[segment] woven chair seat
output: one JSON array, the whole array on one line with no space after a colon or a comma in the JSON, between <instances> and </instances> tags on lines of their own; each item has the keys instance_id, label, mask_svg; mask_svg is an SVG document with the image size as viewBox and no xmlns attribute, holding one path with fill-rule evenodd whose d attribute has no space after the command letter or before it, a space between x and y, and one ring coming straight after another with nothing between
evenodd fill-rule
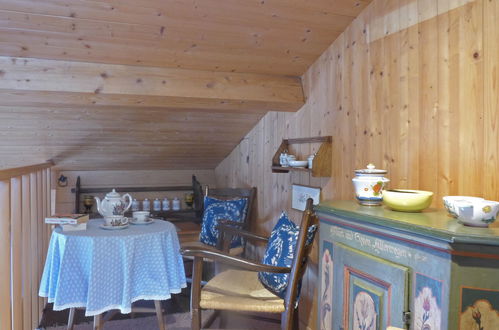
<instances>
[{"instance_id":1,"label":"woven chair seat","mask_svg":"<svg viewBox=\"0 0 499 330\"><path fill-rule=\"evenodd\" d=\"M216 309L240 311L255 312L281 313L285 311L284 300L275 295L264 287L257 278L258 272L231 269L223 272L217 275L204 286L201 291L200 307L204 309Z\"/></svg>"},{"instance_id":2,"label":"woven chair seat","mask_svg":"<svg viewBox=\"0 0 499 330\"><path fill-rule=\"evenodd\" d=\"M184 248L194 247L195 248L202 248L206 250L213 249L211 250L218 251L216 248L205 244L199 241L191 241L193 242L189 242L181 243L181 247ZM242 254L244 250L242 246L234 248L233 248L229 250L229 255L234 256L238 256ZM183 257L187 259L191 259L194 257ZM208 262L212 262L212 260L208 259L205 260Z\"/></svg>"}]
</instances>

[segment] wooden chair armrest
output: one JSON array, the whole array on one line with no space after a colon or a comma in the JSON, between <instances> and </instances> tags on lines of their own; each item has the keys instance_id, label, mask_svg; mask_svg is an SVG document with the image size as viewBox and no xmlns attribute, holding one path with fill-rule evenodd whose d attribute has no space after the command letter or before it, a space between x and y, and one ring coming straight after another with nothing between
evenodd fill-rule
<instances>
[{"instance_id":1,"label":"wooden chair armrest","mask_svg":"<svg viewBox=\"0 0 499 330\"><path fill-rule=\"evenodd\" d=\"M234 236L241 236L251 240L254 240L263 242L267 243L269 238L262 236L257 235L253 233L230 225L226 225L225 223L220 223L218 228L221 233L226 233L230 234Z\"/></svg>"},{"instance_id":2,"label":"wooden chair armrest","mask_svg":"<svg viewBox=\"0 0 499 330\"><path fill-rule=\"evenodd\" d=\"M284 273L290 273L291 269L290 267L281 267L268 265L242 258L231 256L220 251L214 250L207 250L202 248L192 247L181 248L180 253L184 256L189 256L209 259L226 264L230 266L252 271L259 272Z\"/></svg>"}]
</instances>

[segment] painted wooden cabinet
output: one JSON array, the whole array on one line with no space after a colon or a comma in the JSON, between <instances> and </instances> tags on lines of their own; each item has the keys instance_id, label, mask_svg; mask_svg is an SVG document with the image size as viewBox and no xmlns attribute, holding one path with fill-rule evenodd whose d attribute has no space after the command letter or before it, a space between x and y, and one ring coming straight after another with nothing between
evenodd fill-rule
<instances>
[{"instance_id":1,"label":"painted wooden cabinet","mask_svg":"<svg viewBox=\"0 0 499 330\"><path fill-rule=\"evenodd\" d=\"M352 201L332 201L322 203L316 207L320 220L320 256L318 299L318 329L368 330L385 329L389 326L407 329L428 330L444 329L477 330L499 329L499 222L488 228L472 228L461 225L444 210L429 209L419 213L407 213L392 211L383 206L373 207L361 206Z\"/></svg>"}]
</instances>

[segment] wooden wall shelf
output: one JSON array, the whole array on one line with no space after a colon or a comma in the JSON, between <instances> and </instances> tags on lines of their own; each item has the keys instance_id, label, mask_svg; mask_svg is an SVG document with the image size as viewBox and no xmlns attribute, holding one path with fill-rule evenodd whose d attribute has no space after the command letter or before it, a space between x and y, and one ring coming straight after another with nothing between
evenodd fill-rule
<instances>
[{"instance_id":1,"label":"wooden wall shelf","mask_svg":"<svg viewBox=\"0 0 499 330\"><path fill-rule=\"evenodd\" d=\"M132 187L102 188L80 188L78 193L109 193L110 189L114 189L118 192L146 192L169 191L187 191L192 190L192 186L165 186L161 187ZM72 188L70 192L75 193L77 188Z\"/></svg>"},{"instance_id":2,"label":"wooden wall shelf","mask_svg":"<svg viewBox=\"0 0 499 330\"><path fill-rule=\"evenodd\" d=\"M162 217L169 220L176 221L191 221L200 222L202 214L202 204L198 201L204 197L200 196L196 196L202 194L201 186L193 175L193 182L192 186L160 186L152 187L148 186L134 187L120 187L114 188L118 192L147 192L170 191L193 191L194 195L194 208L188 209L182 209L178 211L152 211L152 200L151 203L151 215L154 217ZM86 193L105 193L110 192L113 188L109 187L90 187L82 188L81 185L80 177L78 176L75 187L71 189L71 192L75 194L75 198L74 213L80 213L81 210L80 205L80 195ZM130 217L132 212L128 211L125 215Z\"/></svg>"},{"instance_id":3,"label":"wooden wall shelf","mask_svg":"<svg viewBox=\"0 0 499 330\"><path fill-rule=\"evenodd\" d=\"M330 177L332 170L332 136L325 136L321 137L298 138L290 139L284 139L274 155L272 161L272 173L287 173L291 171L298 171L311 173L313 177ZM321 144L314 158L312 169L306 168L302 168L284 167L280 166L280 154L286 150L289 150L289 145L294 144L302 144L305 143L321 143Z\"/></svg>"}]
</instances>

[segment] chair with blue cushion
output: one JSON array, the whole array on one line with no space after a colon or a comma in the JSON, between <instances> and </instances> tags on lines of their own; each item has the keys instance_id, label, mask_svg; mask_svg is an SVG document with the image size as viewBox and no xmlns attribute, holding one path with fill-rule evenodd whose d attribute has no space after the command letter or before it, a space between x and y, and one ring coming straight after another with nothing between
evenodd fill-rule
<instances>
[{"instance_id":1,"label":"chair with blue cushion","mask_svg":"<svg viewBox=\"0 0 499 330\"><path fill-rule=\"evenodd\" d=\"M256 194L256 188L207 188L204 198L199 200L198 205L200 204L199 209L202 209L202 221L199 241L182 242L182 247L197 247L219 249L221 246L219 230L220 225L229 226L238 230L248 230L253 216L253 206ZM245 243L242 238L235 235L232 240L229 246L229 253L232 255L243 255Z\"/></svg>"},{"instance_id":2,"label":"chair with blue cushion","mask_svg":"<svg viewBox=\"0 0 499 330\"><path fill-rule=\"evenodd\" d=\"M290 220L285 213L281 214L269 238L262 237L246 231L242 231L228 225L221 225L220 229L223 234L224 241L222 245L223 251L191 247L182 249L181 254L194 258L191 298L192 329L201 329L201 311L208 309L223 311L281 313L281 329L297 329L297 310L301 280L305 271L308 258L317 227L317 218L313 210L313 200L309 199L299 227ZM247 240L268 243L262 262L257 262L230 255L227 251L230 246L232 235L242 236ZM204 260L212 260L236 268L223 271L215 276L202 287L201 278Z\"/></svg>"}]
</instances>

